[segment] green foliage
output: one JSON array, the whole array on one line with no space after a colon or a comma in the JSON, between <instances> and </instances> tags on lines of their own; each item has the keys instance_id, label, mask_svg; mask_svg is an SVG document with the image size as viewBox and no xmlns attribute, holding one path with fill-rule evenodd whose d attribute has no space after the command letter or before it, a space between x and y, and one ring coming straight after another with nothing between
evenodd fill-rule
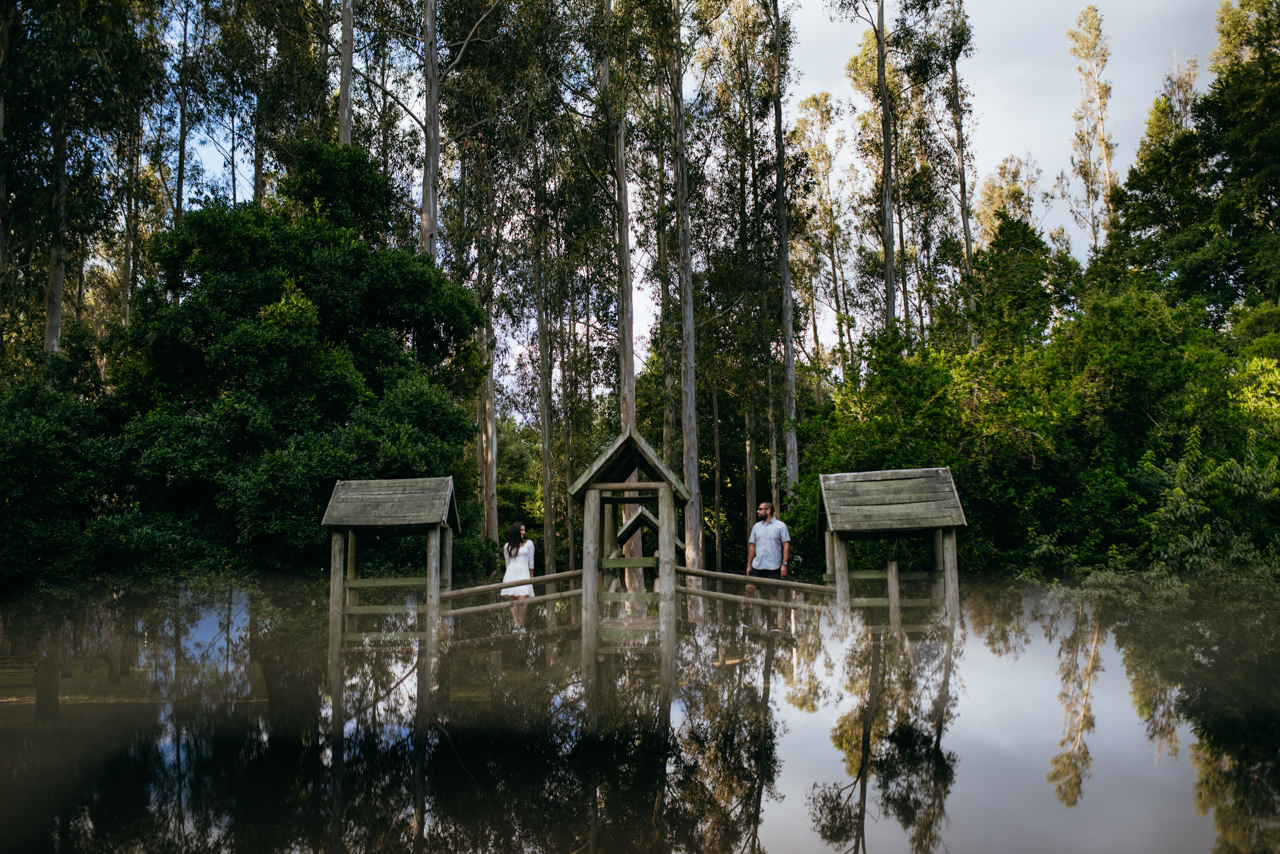
<instances>
[{"instance_id":1,"label":"green foliage","mask_svg":"<svg viewBox=\"0 0 1280 854\"><path fill-rule=\"evenodd\" d=\"M462 483L462 449L475 428L454 394L472 392L477 374L469 341L482 316L470 295L421 257L368 245L353 228L332 221L322 206L300 212L214 204L185 216L180 227L159 237L154 248L162 277L139 293L133 323L107 356L113 388L104 396L85 395L91 378L72 364L75 348L55 358L42 378L7 390L0 402L3 417L4 493L32 545L6 573L44 577L54 564L69 572L180 568L183 563L291 571L322 565L326 537L318 522L336 479L457 475ZM358 158L317 153L315 159L349 195L349 211L373 211L385 197L385 181L361 198L376 172ZM384 561L392 564L412 557L392 549Z\"/></svg>"}]
</instances>

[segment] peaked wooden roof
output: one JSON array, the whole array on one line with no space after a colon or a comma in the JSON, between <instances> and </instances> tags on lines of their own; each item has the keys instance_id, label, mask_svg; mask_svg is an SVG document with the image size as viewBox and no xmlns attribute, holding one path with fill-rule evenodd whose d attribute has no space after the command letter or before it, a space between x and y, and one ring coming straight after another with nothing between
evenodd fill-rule
<instances>
[{"instance_id":1,"label":"peaked wooden roof","mask_svg":"<svg viewBox=\"0 0 1280 854\"><path fill-rule=\"evenodd\" d=\"M412 533L447 524L460 535L460 526L452 477L410 479L337 481L322 522L324 527L397 529L397 533Z\"/></svg>"},{"instance_id":2,"label":"peaked wooden roof","mask_svg":"<svg viewBox=\"0 0 1280 854\"><path fill-rule=\"evenodd\" d=\"M961 527L967 524L949 468L931 468L832 474L821 475L820 514L829 530L850 535L880 535L887 536L945 527Z\"/></svg>"},{"instance_id":3,"label":"peaked wooden roof","mask_svg":"<svg viewBox=\"0 0 1280 854\"><path fill-rule=\"evenodd\" d=\"M659 523L657 518L647 507L639 506L639 512L632 516L619 530L617 536L618 543L625 543L643 527L655 533L659 533ZM676 542L677 548L682 551L685 547L683 540L677 537Z\"/></svg>"},{"instance_id":4,"label":"peaked wooden roof","mask_svg":"<svg viewBox=\"0 0 1280 854\"><path fill-rule=\"evenodd\" d=\"M680 478L664 464L654 450L634 428L629 428L614 441L571 486L569 491L575 500L582 501L586 490L594 482L622 482L636 469L646 470L657 479L670 485L679 501L687 502L691 497L688 489Z\"/></svg>"}]
</instances>

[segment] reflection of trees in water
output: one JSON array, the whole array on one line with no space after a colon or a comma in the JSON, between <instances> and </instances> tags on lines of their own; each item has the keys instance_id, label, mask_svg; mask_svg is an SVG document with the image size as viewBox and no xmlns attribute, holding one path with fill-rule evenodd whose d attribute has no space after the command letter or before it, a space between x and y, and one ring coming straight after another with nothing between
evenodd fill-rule
<instances>
[{"instance_id":1,"label":"reflection of trees in water","mask_svg":"<svg viewBox=\"0 0 1280 854\"><path fill-rule=\"evenodd\" d=\"M957 628L940 622L927 627L925 637L913 643L900 635L869 629L851 645L845 659L844 689L859 702L841 717L832 733L832 743L843 753L849 783L816 785L809 795L809 810L816 831L828 845L851 852L866 851L866 824L872 778L878 790L877 805L904 827L912 852L930 852L942 848L941 830L946 820L945 804L955 778L956 755L942 749L942 735L953 717L956 700L953 687Z\"/></svg>"},{"instance_id":2,"label":"reflection of trees in water","mask_svg":"<svg viewBox=\"0 0 1280 854\"><path fill-rule=\"evenodd\" d=\"M1054 785L1055 795L1064 806L1075 807L1081 797L1083 781L1091 776L1091 757L1085 736L1094 731L1096 722L1092 710L1093 686L1102 670L1101 644L1106 642L1107 634L1096 608L1086 601L1086 594L1078 590L1057 590L1042 613L1042 623L1047 639L1058 638L1058 672L1062 686L1058 696L1064 712L1064 733L1059 743L1062 752L1051 758L1051 769L1045 779Z\"/></svg>"}]
</instances>

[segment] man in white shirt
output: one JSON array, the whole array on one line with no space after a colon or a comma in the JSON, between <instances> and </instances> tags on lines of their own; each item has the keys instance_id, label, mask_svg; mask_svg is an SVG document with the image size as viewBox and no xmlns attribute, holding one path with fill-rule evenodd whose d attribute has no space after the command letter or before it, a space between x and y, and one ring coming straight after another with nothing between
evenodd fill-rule
<instances>
[{"instance_id":1,"label":"man in white shirt","mask_svg":"<svg viewBox=\"0 0 1280 854\"><path fill-rule=\"evenodd\" d=\"M790 548L790 540L788 527L774 516L774 508L771 502L765 501L759 504L757 512L759 520L750 531L746 573L748 577L780 579L786 577ZM755 596L756 586L748 582L745 594L750 598ZM782 596L778 588L771 586L770 597L776 601Z\"/></svg>"}]
</instances>

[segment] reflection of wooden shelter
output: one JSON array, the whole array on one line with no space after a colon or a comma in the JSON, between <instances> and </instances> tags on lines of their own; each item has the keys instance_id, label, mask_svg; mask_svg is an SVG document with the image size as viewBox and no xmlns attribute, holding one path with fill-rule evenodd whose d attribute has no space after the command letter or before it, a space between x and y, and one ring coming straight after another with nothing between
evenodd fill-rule
<instances>
[{"instance_id":1,"label":"reflection of wooden shelter","mask_svg":"<svg viewBox=\"0 0 1280 854\"><path fill-rule=\"evenodd\" d=\"M418 701L415 719L415 765L420 773L430 684L437 649L442 578L451 587L452 565L452 536L460 530L452 477L337 482L321 525L330 529L331 559L328 663L332 704L332 731L335 781L341 781L344 725L345 721L343 648L346 641L373 640L418 640ZM427 568L423 577L359 579L357 560L357 540L364 533L379 535L427 534L428 540ZM357 632L358 614L401 614L403 606L359 604L359 588L425 588L425 594L417 606L417 632ZM331 845L341 851L341 782L335 786ZM415 794L415 811L420 827L424 809L420 789Z\"/></svg>"},{"instance_id":2,"label":"reflection of wooden shelter","mask_svg":"<svg viewBox=\"0 0 1280 854\"><path fill-rule=\"evenodd\" d=\"M655 591L660 610L656 628L663 648L674 648L676 625L676 549L678 540L676 502L686 503L691 495L682 480L663 463L658 455L633 427L623 432L584 472L569 489L571 497L583 504L583 597L582 601L584 674L593 672L600 640L622 639L637 634L649 636L654 628L632 619L632 625L604 626L599 620L600 570L654 567L659 571ZM658 511L654 524L658 540L658 557L615 557L620 534L612 504L642 505L656 501ZM651 602L655 594L631 592L608 594L614 602ZM671 685L674 678L674 657L663 656L661 684ZM644 522L640 514L627 521L636 525L623 528L633 535ZM643 480L627 481L634 472Z\"/></svg>"},{"instance_id":3,"label":"reflection of wooden shelter","mask_svg":"<svg viewBox=\"0 0 1280 854\"><path fill-rule=\"evenodd\" d=\"M847 598L849 579L847 549L847 540L932 535L936 576L944 579L949 613L956 615L958 606L955 530L967 524L949 468L918 469L826 474L820 476L819 512L826 541L827 563L834 573L837 590L843 589ZM883 577L889 579L890 599L897 599L897 566L892 562L886 572L862 571L853 574L860 578Z\"/></svg>"}]
</instances>

